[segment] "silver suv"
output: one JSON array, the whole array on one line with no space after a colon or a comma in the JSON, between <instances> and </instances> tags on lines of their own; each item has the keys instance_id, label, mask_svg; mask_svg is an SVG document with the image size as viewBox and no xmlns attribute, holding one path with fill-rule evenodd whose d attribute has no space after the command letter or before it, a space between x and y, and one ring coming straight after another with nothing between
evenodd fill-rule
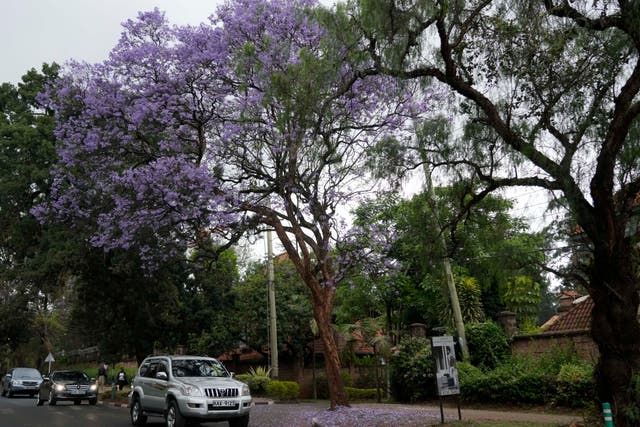
<instances>
[{"instance_id":1,"label":"silver suv","mask_svg":"<svg viewBox=\"0 0 640 427\"><path fill-rule=\"evenodd\" d=\"M236 380L218 360L209 357L195 356L149 356L142 362L132 382L132 390L129 396L129 402L131 421L133 425L145 425L148 416L161 416L165 418L167 427L183 427L190 421L228 421L231 427L247 427L249 423L249 416L252 403L249 388L246 384Z\"/></svg>"}]
</instances>

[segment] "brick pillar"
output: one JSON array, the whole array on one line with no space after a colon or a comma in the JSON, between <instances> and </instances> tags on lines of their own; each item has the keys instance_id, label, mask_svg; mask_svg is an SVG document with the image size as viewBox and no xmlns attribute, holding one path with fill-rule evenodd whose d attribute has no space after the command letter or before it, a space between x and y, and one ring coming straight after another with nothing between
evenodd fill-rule
<instances>
[{"instance_id":1,"label":"brick pillar","mask_svg":"<svg viewBox=\"0 0 640 427\"><path fill-rule=\"evenodd\" d=\"M409 328L410 336L416 338L426 338L426 335L427 327L425 324L421 323L414 323L409 326Z\"/></svg>"},{"instance_id":2,"label":"brick pillar","mask_svg":"<svg viewBox=\"0 0 640 427\"><path fill-rule=\"evenodd\" d=\"M498 314L498 322L504 331L506 335L510 338L514 336L517 332L516 314L513 312L507 311L503 311Z\"/></svg>"}]
</instances>

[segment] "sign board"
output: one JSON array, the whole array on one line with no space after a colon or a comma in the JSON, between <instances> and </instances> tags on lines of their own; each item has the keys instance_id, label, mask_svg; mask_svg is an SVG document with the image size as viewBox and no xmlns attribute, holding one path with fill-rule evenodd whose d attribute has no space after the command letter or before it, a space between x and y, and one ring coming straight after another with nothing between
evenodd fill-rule
<instances>
[{"instance_id":1,"label":"sign board","mask_svg":"<svg viewBox=\"0 0 640 427\"><path fill-rule=\"evenodd\" d=\"M45 360L43 361L46 362L55 362L55 360L52 354L53 353L49 353Z\"/></svg>"},{"instance_id":2,"label":"sign board","mask_svg":"<svg viewBox=\"0 0 640 427\"><path fill-rule=\"evenodd\" d=\"M431 338L432 346L432 353L435 360L436 376L436 385L438 396L460 395L458 372L456 366L456 361L454 343L452 336L437 336Z\"/></svg>"}]
</instances>

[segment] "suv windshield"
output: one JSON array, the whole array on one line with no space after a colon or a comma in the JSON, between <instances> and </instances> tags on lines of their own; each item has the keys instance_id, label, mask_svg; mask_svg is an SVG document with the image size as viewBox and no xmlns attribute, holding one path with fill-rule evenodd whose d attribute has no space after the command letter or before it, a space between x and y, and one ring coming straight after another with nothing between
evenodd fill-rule
<instances>
[{"instance_id":1,"label":"suv windshield","mask_svg":"<svg viewBox=\"0 0 640 427\"><path fill-rule=\"evenodd\" d=\"M13 372L12 377L17 379L18 378L37 379L41 379L41 375L39 371L35 369L31 368L16 368Z\"/></svg>"},{"instance_id":2,"label":"suv windshield","mask_svg":"<svg viewBox=\"0 0 640 427\"><path fill-rule=\"evenodd\" d=\"M224 366L216 360L204 359L181 359L172 361L172 374L176 377L228 377L229 375Z\"/></svg>"}]
</instances>

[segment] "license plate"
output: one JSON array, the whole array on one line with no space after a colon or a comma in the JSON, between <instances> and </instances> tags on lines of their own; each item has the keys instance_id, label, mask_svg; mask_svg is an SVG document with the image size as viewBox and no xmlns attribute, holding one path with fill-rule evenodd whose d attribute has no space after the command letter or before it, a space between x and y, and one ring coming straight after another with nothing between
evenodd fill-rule
<instances>
[{"instance_id":1,"label":"license plate","mask_svg":"<svg viewBox=\"0 0 640 427\"><path fill-rule=\"evenodd\" d=\"M83 390L71 390L71 394L77 395L84 394L85 394Z\"/></svg>"},{"instance_id":2,"label":"license plate","mask_svg":"<svg viewBox=\"0 0 640 427\"><path fill-rule=\"evenodd\" d=\"M219 407L230 407L236 405L236 402L231 400L216 400L218 401L213 401L211 402L212 406Z\"/></svg>"}]
</instances>

